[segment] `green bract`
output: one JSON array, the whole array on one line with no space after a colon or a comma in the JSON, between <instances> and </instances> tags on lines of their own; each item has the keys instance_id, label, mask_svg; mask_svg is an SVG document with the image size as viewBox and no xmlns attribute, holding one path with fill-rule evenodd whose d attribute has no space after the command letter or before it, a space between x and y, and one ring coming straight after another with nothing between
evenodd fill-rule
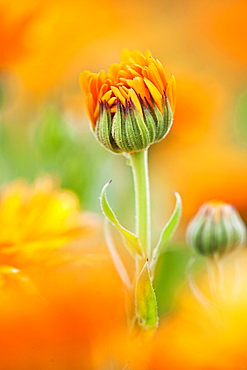
<instances>
[{"instance_id":1,"label":"green bract","mask_svg":"<svg viewBox=\"0 0 247 370\"><path fill-rule=\"evenodd\" d=\"M117 100L116 111L115 113L111 113L108 103L104 101L100 102L100 110L98 119L96 123L95 132L97 138L101 144L109 150L115 153L121 153L125 152L129 153L146 149L152 144L159 141L164 138L169 131L173 121L173 114L168 100L166 96L164 96L162 107L162 113L153 100L151 106L147 100L144 102L139 95L139 99L142 110L142 115L135 106L131 99L127 101L125 107L118 98Z\"/></svg>"},{"instance_id":2,"label":"green bract","mask_svg":"<svg viewBox=\"0 0 247 370\"><path fill-rule=\"evenodd\" d=\"M231 251L244 244L246 237L246 229L244 224L237 211L229 204L221 202L208 202L203 205L190 223L187 230L187 242L196 253L207 256L218 254L222 254Z\"/></svg>"}]
</instances>

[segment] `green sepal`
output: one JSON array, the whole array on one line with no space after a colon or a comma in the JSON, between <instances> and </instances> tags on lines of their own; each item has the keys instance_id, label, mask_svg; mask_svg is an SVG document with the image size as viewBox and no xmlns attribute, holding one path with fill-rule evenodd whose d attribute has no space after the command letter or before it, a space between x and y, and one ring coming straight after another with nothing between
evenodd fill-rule
<instances>
[{"instance_id":1,"label":"green sepal","mask_svg":"<svg viewBox=\"0 0 247 370\"><path fill-rule=\"evenodd\" d=\"M232 238L235 245L236 246L237 244L240 248L241 247L246 244L246 228L245 224L238 213L239 212L233 212L231 219L232 223L231 224L233 232L233 234L234 234ZM229 246L229 249L232 249L232 246Z\"/></svg>"},{"instance_id":2,"label":"green sepal","mask_svg":"<svg viewBox=\"0 0 247 370\"><path fill-rule=\"evenodd\" d=\"M164 113L164 119L163 117L165 129L165 136L166 136L170 129L173 122L173 113L168 99L165 95L163 105L164 110L163 115Z\"/></svg>"},{"instance_id":3,"label":"green sepal","mask_svg":"<svg viewBox=\"0 0 247 370\"><path fill-rule=\"evenodd\" d=\"M115 152L116 153L120 153L121 151L116 144L112 136L112 120L110 110L106 102L101 102L100 107L99 117L97 121L96 126L95 133L97 138L102 145L111 151Z\"/></svg>"},{"instance_id":4,"label":"green sepal","mask_svg":"<svg viewBox=\"0 0 247 370\"><path fill-rule=\"evenodd\" d=\"M132 151L131 150L131 146L129 143L126 132L126 128L124 112L124 108L122 104L118 98L116 112L113 119L112 128L112 135L117 145L120 149L126 152Z\"/></svg>"},{"instance_id":5,"label":"green sepal","mask_svg":"<svg viewBox=\"0 0 247 370\"><path fill-rule=\"evenodd\" d=\"M156 119L157 124L156 135L155 141L157 141L161 140L164 136L166 132L165 130L164 119L164 118L159 109L155 103L153 103L153 109Z\"/></svg>"},{"instance_id":6,"label":"green sepal","mask_svg":"<svg viewBox=\"0 0 247 370\"><path fill-rule=\"evenodd\" d=\"M198 253L204 255L203 249L202 246L202 239L201 241L202 232L204 224L204 218L203 213L201 213L197 215L197 222L191 222L188 228L187 233L187 244L192 248L195 253Z\"/></svg>"},{"instance_id":7,"label":"green sepal","mask_svg":"<svg viewBox=\"0 0 247 370\"><path fill-rule=\"evenodd\" d=\"M149 131L141 115L132 102L133 112L133 116L134 124L137 124L140 134L141 144L141 148L139 149L144 149L148 148L150 144L151 144Z\"/></svg>"},{"instance_id":8,"label":"green sepal","mask_svg":"<svg viewBox=\"0 0 247 370\"><path fill-rule=\"evenodd\" d=\"M182 208L182 201L180 195L176 192L174 192L176 199L176 204L173 212L169 220L165 226L162 231L158 242L156 246L153 251L152 260L153 261L157 260L158 257L162 251L166 243L170 240L176 229L178 225L181 216Z\"/></svg>"},{"instance_id":9,"label":"green sepal","mask_svg":"<svg viewBox=\"0 0 247 370\"><path fill-rule=\"evenodd\" d=\"M138 111L135 107L132 101L128 101L126 107L126 132L128 141L130 145L131 151L137 151L142 150L148 148L151 142L150 141L150 137L148 129L143 119Z\"/></svg>"},{"instance_id":10,"label":"green sepal","mask_svg":"<svg viewBox=\"0 0 247 370\"><path fill-rule=\"evenodd\" d=\"M208 217L204 222L201 231L201 251L206 255L210 255L214 253L216 251L217 253L217 245L213 240L213 244L212 241L212 235L214 232L214 221L212 217Z\"/></svg>"},{"instance_id":11,"label":"green sepal","mask_svg":"<svg viewBox=\"0 0 247 370\"><path fill-rule=\"evenodd\" d=\"M120 234L123 239L124 243L126 247L132 255L136 256L137 255L142 255L142 251L137 237L131 232L124 228L119 222L117 218L109 204L107 200L106 193L106 189L110 183L109 181L103 188L100 197L100 202L102 211L108 220L116 227Z\"/></svg>"},{"instance_id":12,"label":"green sepal","mask_svg":"<svg viewBox=\"0 0 247 370\"><path fill-rule=\"evenodd\" d=\"M157 328L158 324L157 301L150 275L150 271L149 266L147 261L144 265L142 270L139 276L136 284L135 295L135 311L136 317L138 321L138 324L146 329Z\"/></svg>"},{"instance_id":13,"label":"green sepal","mask_svg":"<svg viewBox=\"0 0 247 370\"><path fill-rule=\"evenodd\" d=\"M156 138L157 132L157 125L155 121L155 119L150 108L146 107L146 106L144 103L142 106L144 115L144 119L148 130L149 132L150 139L150 143L154 143Z\"/></svg>"},{"instance_id":14,"label":"green sepal","mask_svg":"<svg viewBox=\"0 0 247 370\"><path fill-rule=\"evenodd\" d=\"M132 116L130 111L126 106L126 117L125 115L126 132L127 138L130 145L131 151L135 151L138 150L138 145L136 142L136 135L139 136L139 132L136 132L136 127L133 126L132 120Z\"/></svg>"},{"instance_id":15,"label":"green sepal","mask_svg":"<svg viewBox=\"0 0 247 370\"><path fill-rule=\"evenodd\" d=\"M161 113L158 107L154 101L152 105L156 123L156 134L155 141L158 141L164 138L169 131L173 121L173 116L171 108L168 100L165 96L163 102L163 112Z\"/></svg>"}]
</instances>

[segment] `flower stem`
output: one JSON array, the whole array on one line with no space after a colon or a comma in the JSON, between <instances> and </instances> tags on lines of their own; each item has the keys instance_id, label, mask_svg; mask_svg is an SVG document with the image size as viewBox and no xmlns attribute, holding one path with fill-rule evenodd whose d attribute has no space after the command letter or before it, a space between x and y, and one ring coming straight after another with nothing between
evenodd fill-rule
<instances>
[{"instance_id":1,"label":"flower stem","mask_svg":"<svg viewBox=\"0 0 247 370\"><path fill-rule=\"evenodd\" d=\"M151 252L151 227L150 204L150 190L149 186L148 163L148 149L142 151L130 153L130 160L132 168L134 180L135 196L136 222L136 234L140 242L145 258L150 258Z\"/></svg>"}]
</instances>

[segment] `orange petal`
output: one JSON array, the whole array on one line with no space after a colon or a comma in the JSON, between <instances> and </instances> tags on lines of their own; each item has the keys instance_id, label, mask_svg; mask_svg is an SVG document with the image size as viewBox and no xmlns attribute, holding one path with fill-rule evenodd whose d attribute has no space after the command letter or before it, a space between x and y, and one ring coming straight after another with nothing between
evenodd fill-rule
<instances>
[{"instance_id":1,"label":"orange petal","mask_svg":"<svg viewBox=\"0 0 247 370\"><path fill-rule=\"evenodd\" d=\"M162 110L162 96L161 94L152 82L146 78L144 78L144 81L152 96L155 102L160 110L161 112Z\"/></svg>"},{"instance_id":2,"label":"orange petal","mask_svg":"<svg viewBox=\"0 0 247 370\"><path fill-rule=\"evenodd\" d=\"M94 99L97 100L98 95L97 82L97 75L93 75L90 80L89 83L89 90L92 94Z\"/></svg>"},{"instance_id":3,"label":"orange petal","mask_svg":"<svg viewBox=\"0 0 247 370\"><path fill-rule=\"evenodd\" d=\"M145 56L147 59L151 57L152 57L152 55L151 51L147 49L145 52Z\"/></svg>"},{"instance_id":4,"label":"orange petal","mask_svg":"<svg viewBox=\"0 0 247 370\"><path fill-rule=\"evenodd\" d=\"M129 89L129 96L137 109L143 118L143 114L141 105L139 100L134 90L133 89Z\"/></svg>"},{"instance_id":5,"label":"orange petal","mask_svg":"<svg viewBox=\"0 0 247 370\"><path fill-rule=\"evenodd\" d=\"M134 64L140 64L141 66L146 65L146 59L144 55L139 51L136 50L130 51L126 49L122 51L121 62L127 64L131 63Z\"/></svg>"},{"instance_id":6,"label":"orange petal","mask_svg":"<svg viewBox=\"0 0 247 370\"><path fill-rule=\"evenodd\" d=\"M142 78L140 77L135 77L133 81L132 87L136 92L136 93L140 94L142 98L147 97L145 98L149 98L149 96L148 91L144 82Z\"/></svg>"},{"instance_id":7,"label":"orange petal","mask_svg":"<svg viewBox=\"0 0 247 370\"><path fill-rule=\"evenodd\" d=\"M94 115L95 103L93 99L93 97L91 93L88 93L86 97L86 106L88 114L90 118L91 122L93 126L94 127L95 127L96 119L95 121Z\"/></svg>"},{"instance_id":8,"label":"orange petal","mask_svg":"<svg viewBox=\"0 0 247 370\"><path fill-rule=\"evenodd\" d=\"M170 84L167 85L166 92L167 97L170 103L173 114L175 113L176 95L176 81L174 76L172 75L171 79Z\"/></svg>"},{"instance_id":9,"label":"orange petal","mask_svg":"<svg viewBox=\"0 0 247 370\"><path fill-rule=\"evenodd\" d=\"M149 69L150 79L158 89L159 90L162 95L164 93L165 87L158 71L155 65L156 64L151 63L149 66Z\"/></svg>"},{"instance_id":10,"label":"orange petal","mask_svg":"<svg viewBox=\"0 0 247 370\"><path fill-rule=\"evenodd\" d=\"M166 87L168 83L167 77L164 69L163 66L158 59L153 59L154 64L156 65L157 69L159 72L159 74L163 82L163 85Z\"/></svg>"},{"instance_id":11,"label":"orange petal","mask_svg":"<svg viewBox=\"0 0 247 370\"><path fill-rule=\"evenodd\" d=\"M116 103L116 97L115 96L111 98L110 98L107 103L108 103L109 107L110 106Z\"/></svg>"},{"instance_id":12,"label":"orange petal","mask_svg":"<svg viewBox=\"0 0 247 370\"><path fill-rule=\"evenodd\" d=\"M82 72L79 77L79 82L81 89L85 95L89 92L89 81L92 75L93 74L89 71L86 70Z\"/></svg>"},{"instance_id":13,"label":"orange petal","mask_svg":"<svg viewBox=\"0 0 247 370\"><path fill-rule=\"evenodd\" d=\"M94 111L94 114L93 114L95 125L99 114L99 112L100 104L98 102Z\"/></svg>"},{"instance_id":14,"label":"orange petal","mask_svg":"<svg viewBox=\"0 0 247 370\"><path fill-rule=\"evenodd\" d=\"M113 86L111 86L111 88L115 96L120 99L121 102L124 106L126 101L123 95L121 93L117 87Z\"/></svg>"},{"instance_id":15,"label":"orange petal","mask_svg":"<svg viewBox=\"0 0 247 370\"><path fill-rule=\"evenodd\" d=\"M97 78L97 88L98 92L99 92L101 88L105 81L106 77L105 71L103 70L102 70L98 73Z\"/></svg>"},{"instance_id":16,"label":"orange petal","mask_svg":"<svg viewBox=\"0 0 247 370\"><path fill-rule=\"evenodd\" d=\"M108 90L102 97L101 100L103 101L107 101L111 98L112 92L112 90Z\"/></svg>"},{"instance_id":17,"label":"orange petal","mask_svg":"<svg viewBox=\"0 0 247 370\"><path fill-rule=\"evenodd\" d=\"M146 65L142 70L142 76L144 77L149 78L149 69Z\"/></svg>"},{"instance_id":18,"label":"orange petal","mask_svg":"<svg viewBox=\"0 0 247 370\"><path fill-rule=\"evenodd\" d=\"M137 77L135 76L140 76L140 73L139 73L135 70L132 68L129 67L127 68L129 72L130 72L132 76Z\"/></svg>"},{"instance_id":19,"label":"orange petal","mask_svg":"<svg viewBox=\"0 0 247 370\"><path fill-rule=\"evenodd\" d=\"M121 68L120 64L115 63L115 64L110 65L108 71L107 76L114 82L112 83L116 83L119 75L119 73L121 69Z\"/></svg>"},{"instance_id":20,"label":"orange petal","mask_svg":"<svg viewBox=\"0 0 247 370\"><path fill-rule=\"evenodd\" d=\"M119 90L125 99L129 98L128 97L128 89L124 86L119 86Z\"/></svg>"},{"instance_id":21,"label":"orange petal","mask_svg":"<svg viewBox=\"0 0 247 370\"><path fill-rule=\"evenodd\" d=\"M174 75L172 75L171 78L171 86L173 98L173 113L175 113L176 101L177 94L176 93L176 81Z\"/></svg>"},{"instance_id":22,"label":"orange petal","mask_svg":"<svg viewBox=\"0 0 247 370\"><path fill-rule=\"evenodd\" d=\"M129 71L121 69L120 74L119 80L121 81L123 79L130 78L130 74Z\"/></svg>"},{"instance_id":23,"label":"orange petal","mask_svg":"<svg viewBox=\"0 0 247 370\"><path fill-rule=\"evenodd\" d=\"M107 84L103 84L101 87L97 97L97 101L103 100L102 99L102 98L109 90L109 89Z\"/></svg>"}]
</instances>

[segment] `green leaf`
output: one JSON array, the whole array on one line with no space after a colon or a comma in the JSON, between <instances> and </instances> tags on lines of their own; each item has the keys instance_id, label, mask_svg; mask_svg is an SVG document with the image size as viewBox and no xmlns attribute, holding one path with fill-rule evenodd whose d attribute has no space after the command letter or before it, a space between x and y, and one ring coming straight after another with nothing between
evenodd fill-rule
<instances>
[{"instance_id":1,"label":"green leaf","mask_svg":"<svg viewBox=\"0 0 247 370\"><path fill-rule=\"evenodd\" d=\"M162 231L158 242L155 248L154 247L152 258L152 262L156 260L157 260L158 256L161 252L165 244L170 240L176 229L178 225L181 216L182 208L182 201L180 196L176 191L175 193L176 199L176 203L175 208L169 220L165 226Z\"/></svg>"},{"instance_id":2,"label":"green leaf","mask_svg":"<svg viewBox=\"0 0 247 370\"><path fill-rule=\"evenodd\" d=\"M136 254L141 255L142 255L142 251L139 244L138 239L135 235L123 227L119 222L117 218L109 204L107 200L106 193L106 189L111 182L111 181L105 185L102 190L100 197L100 202L102 210L102 211L108 220L116 227L124 241L126 247L130 252L132 255L136 256Z\"/></svg>"},{"instance_id":3,"label":"green leaf","mask_svg":"<svg viewBox=\"0 0 247 370\"><path fill-rule=\"evenodd\" d=\"M138 324L145 327L146 329L155 328L158 326L157 302L155 293L152 284L148 262L146 262L141 272L137 281L135 293L136 312L136 316L138 320Z\"/></svg>"}]
</instances>

